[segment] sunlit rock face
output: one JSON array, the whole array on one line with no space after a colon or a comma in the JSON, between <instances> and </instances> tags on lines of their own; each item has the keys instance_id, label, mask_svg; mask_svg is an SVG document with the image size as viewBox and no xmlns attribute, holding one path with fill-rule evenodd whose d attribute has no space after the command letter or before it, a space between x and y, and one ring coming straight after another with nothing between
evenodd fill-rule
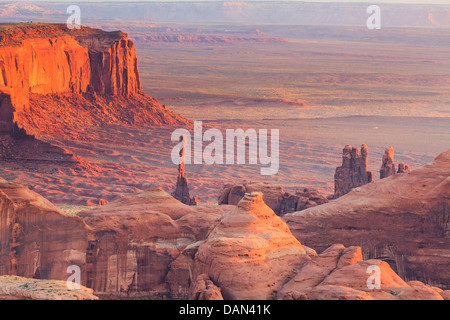
<instances>
[{"instance_id":1,"label":"sunlit rock face","mask_svg":"<svg viewBox=\"0 0 450 320\"><path fill-rule=\"evenodd\" d=\"M150 298L186 298L189 287L190 279L189 265L181 254L187 247L205 238L210 227L219 216L229 209L229 206L214 207L192 206L186 205L175 199L160 188L153 188L116 200L106 205L81 213L80 216L93 231L95 240L89 244L87 255L87 262L89 273L87 286L104 295L143 295Z\"/></svg>"},{"instance_id":2,"label":"sunlit rock face","mask_svg":"<svg viewBox=\"0 0 450 320\"><path fill-rule=\"evenodd\" d=\"M25 187L0 180L0 274L39 279L67 280L70 275L67 270L71 266L79 266L81 284L95 290L99 295L111 297L125 297L142 296L155 299L170 298L187 298L190 281L190 267L182 253L186 247L204 239L210 227L222 213L230 210L232 206L205 207L184 205L159 188L147 190L118 200L97 208L71 216L62 212L47 200Z\"/></svg>"},{"instance_id":3,"label":"sunlit rock face","mask_svg":"<svg viewBox=\"0 0 450 320\"><path fill-rule=\"evenodd\" d=\"M140 91L141 86L135 46L125 33L119 31L109 32L84 27L71 30L64 24L15 24L3 26L0 30L0 116L1 132L12 133L15 125L32 133L45 131L50 122L55 125L54 117L46 122L41 119L41 110L44 109L44 119L51 115L64 119L65 126L70 126L70 122L80 121L84 118L76 115L86 106L95 111L96 117L99 121L134 122L152 124L171 124L188 123L186 119L170 111ZM120 100L118 105L114 100Z\"/></svg>"},{"instance_id":4,"label":"sunlit rock face","mask_svg":"<svg viewBox=\"0 0 450 320\"><path fill-rule=\"evenodd\" d=\"M362 260L361 247L345 247L340 244L334 244L295 271L295 277L285 284L278 294L278 299L309 300L420 300L443 300L448 293L436 287L429 286L417 281L406 282L399 277L386 262L376 259Z\"/></svg>"},{"instance_id":5,"label":"sunlit rock face","mask_svg":"<svg viewBox=\"0 0 450 320\"><path fill-rule=\"evenodd\" d=\"M204 243L200 245L195 256L193 278L196 279L197 275L206 274L222 290L222 294L225 299L272 299L279 287L293 275L292 269L310 259L298 240L293 237L285 223L263 202L261 192L246 193L235 209L223 215L220 220L208 236Z\"/></svg>"}]
</instances>

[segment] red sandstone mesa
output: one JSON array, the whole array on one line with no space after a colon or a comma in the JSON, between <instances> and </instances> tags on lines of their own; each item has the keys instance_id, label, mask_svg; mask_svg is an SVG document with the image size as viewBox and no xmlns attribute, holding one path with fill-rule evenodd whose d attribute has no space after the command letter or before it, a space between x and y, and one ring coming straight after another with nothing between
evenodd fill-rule
<instances>
[{"instance_id":1,"label":"red sandstone mesa","mask_svg":"<svg viewBox=\"0 0 450 320\"><path fill-rule=\"evenodd\" d=\"M123 32L109 32L88 28L70 30L62 24L25 23L0 25L0 164L13 170L38 173L37 180L46 181L45 175L50 174L54 177L69 176L75 180L86 175L103 175L106 167L91 162L66 149L58 139L62 139L84 143L92 138L88 134L103 125L189 125L190 121L175 113L141 91L136 52L133 42ZM86 204L99 204L103 196L83 195L83 200L78 200L78 196L69 199L69 203ZM46 196L50 196L51 192L46 192ZM51 199L58 199L57 195Z\"/></svg>"},{"instance_id":2,"label":"red sandstone mesa","mask_svg":"<svg viewBox=\"0 0 450 320\"><path fill-rule=\"evenodd\" d=\"M109 32L88 28L69 30L64 24L11 24L0 27L0 134L3 141L10 136L25 138L27 134L61 135L72 138L73 128L96 126L104 123L153 125L158 124L188 124L190 121L171 111L140 91L140 80L135 48L133 42L127 38L127 34L120 32ZM3 150L2 157L21 159L25 156Z\"/></svg>"}]
</instances>

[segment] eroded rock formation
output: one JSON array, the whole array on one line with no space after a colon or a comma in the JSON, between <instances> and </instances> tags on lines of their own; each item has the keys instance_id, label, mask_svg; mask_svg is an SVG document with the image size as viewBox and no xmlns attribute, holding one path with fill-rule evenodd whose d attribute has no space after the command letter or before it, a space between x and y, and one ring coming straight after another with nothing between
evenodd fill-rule
<instances>
[{"instance_id":1,"label":"eroded rock formation","mask_svg":"<svg viewBox=\"0 0 450 320\"><path fill-rule=\"evenodd\" d=\"M207 238L194 248L195 254L191 253L193 269L193 279L198 279L193 285L191 298L201 298L203 292L211 292L212 296L217 297L216 292L220 291L225 299L292 299L315 300L323 299L342 300L400 300L419 299L442 300L448 293L439 288L427 285L417 281L406 283L393 271L389 264L378 259L363 260L361 248L353 246L347 248L340 244L332 245L318 255L312 249L303 247L298 240L293 237L289 229L262 200L262 194L257 192L245 195L236 208L220 217L219 221L209 234ZM379 282L369 282L372 269L379 271ZM375 283L380 287L368 286Z\"/></svg>"},{"instance_id":2,"label":"eroded rock formation","mask_svg":"<svg viewBox=\"0 0 450 320\"><path fill-rule=\"evenodd\" d=\"M382 158L382 164L380 170L380 179L382 179L390 176L396 173L395 169L394 158L394 150L392 146L390 146L390 147L386 149L384 154Z\"/></svg>"},{"instance_id":3,"label":"eroded rock formation","mask_svg":"<svg viewBox=\"0 0 450 320\"><path fill-rule=\"evenodd\" d=\"M193 276L205 274L222 290L222 294L225 299L269 299L274 297L281 286L292 275L292 268L300 265L309 258L302 246L292 235L287 226L263 201L262 192L246 193L236 208L222 216L220 221L210 233L204 243L200 245L195 256Z\"/></svg>"},{"instance_id":4,"label":"eroded rock formation","mask_svg":"<svg viewBox=\"0 0 450 320\"><path fill-rule=\"evenodd\" d=\"M180 163L178 166L178 171L177 182L175 187L175 191L173 192L172 196L184 204L191 205L198 205L198 201L197 197L190 197L189 186L188 180L185 176L185 160L184 151L186 147L186 140L184 140L181 137L180 140L184 145L180 152Z\"/></svg>"},{"instance_id":5,"label":"eroded rock formation","mask_svg":"<svg viewBox=\"0 0 450 320\"><path fill-rule=\"evenodd\" d=\"M361 186L373 181L373 173L368 170L368 148L364 143L361 147L361 154L359 154L358 148L347 145L343 148L342 165L336 168L335 177L334 175L335 187L334 198L337 198L349 192L354 188Z\"/></svg>"},{"instance_id":6,"label":"eroded rock formation","mask_svg":"<svg viewBox=\"0 0 450 320\"><path fill-rule=\"evenodd\" d=\"M378 180L354 190L344 196L323 205L285 215L283 219L287 222L295 236L303 243L320 251L337 242L350 246L361 246L364 259L378 258L390 263L395 271L406 281L417 280L446 289L450 289L450 250L450 213L448 204L450 197L450 151L446 151L435 158L433 162L412 171L408 174L396 174L387 179Z\"/></svg>"},{"instance_id":7,"label":"eroded rock formation","mask_svg":"<svg viewBox=\"0 0 450 320\"><path fill-rule=\"evenodd\" d=\"M397 173L408 173L412 171L411 167L403 162L401 162L398 164L398 168Z\"/></svg>"},{"instance_id":8,"label":"eroded rock formation","mask_svg":"<svg viewBox=\"0 0 450 320\"><path fill-rule=\"evenodd\" d=\"M74 216L67 215L39 195L25 187L3 181L0 184L0 273L40 279L68 280L67 268L71 265L79 266L81 273L81 284L92 289L103 297L129 297L142 295L148 298L186 298L189 290L189 267L181 253L185 247L205 238L209 228L218 216L231 209L231 206L205 207L199 206L195 207L184 205L159 188L147 190L118 200Z\"/></svg>"},{"instance_id":9,"label":"eroded rock formation","mask_svg":"<svg viewBox=\"0 0 450 320\"><path fill-rule=\"evenodd\" d=\"M280 215L302 210L319 205L323 204L328 202L328 198L321 194L315 189L305 188L305 189L296 191L295 194L285 193L281 202Z\"/></svg>"},{"instance_id":10,"label":"eroded rock formation","mask_svg":"<svg viewBox=\"0 0 450 320\"><path fill-rule=\"evenodd\" d=\"M0 180L0 275L16 275L31 278L64 280L68 279L67 268L71 265L76 265L80 267L82 284L86 284L86 249L91 239L90 229L80 217L68 216L51 203L36 193L23 186Z\"/></svg>"},{"instance_id":11,"label":"eroded rock formation","mask_svg":"<svg viewBox=\"0 0 450 320\"><path fill-rule=\"evenodd\" d=\"M281 290L278 295L278 299L309 300L412 300L416 299L443 300L442 289L426 285L417 281L406 283L395 273L387 263L380 260L362 260L361 247L345 247L339 243L328 248L316 257L307 262L295 271L295 275ZM368 281L370 275L375 274L371 270L376 268L379 273L379 288L375 287L376 282Z\"/></svg>"},{"instance_id":12,"label":"eroded rock formation","mask_svg":"<svg viewBox=\"0 0 450 320\"><path fill-rule=\"evenodd\" d=\"M390 147L386 149L384 154L382 158L382 165L380 169L380 179L382 179L393 175L396 173L408 173L411 171L411 167L403 162L399 162L397 171L395 170L394 155L394 150L392 146L390 146Z\"/></svg>"},{"instance_id":13,"label":"eroded rock formation","mask_svg":"<svg viewBox=\"0 0 450 320\"><path fill-rule=\"evenodd\" d=\"M225 184L222 188L219 194L218 201L219 204L224 204L237 205L246 193L257 192L263 193L264 202L278 215L283 215L292 212L301 210L310 207L328 202L327 197L321 194L315 189L306 188L301 190L297 190L294 194L284 191L282 186L278 186L265 183L252 183L244 182L241 184Z\"/></svg>"}]
</instances>

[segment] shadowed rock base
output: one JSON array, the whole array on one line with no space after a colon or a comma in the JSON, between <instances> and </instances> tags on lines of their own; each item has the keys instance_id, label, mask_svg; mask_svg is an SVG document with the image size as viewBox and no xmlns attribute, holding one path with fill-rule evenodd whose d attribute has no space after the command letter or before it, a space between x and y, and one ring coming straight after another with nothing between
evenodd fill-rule
<instances>
[{"instance_id":1,"label":"shadowed rock base","mask_svg":"<svg viewBox=\"0 0 450 320\"><path fill-rule=\"evenodd\" d=\"M218 204L224 204L237 205L246 193L257 192L262 192L264 201L276 214L281 216L288 213L301 210L328 202L328 198L316 191L318 190L306 188L302 190L298 190L293 194L288 192L284 192L283 187L264 183L250 183L244 182L241 184L225 184L220 191L218 199Z\"/></svg>"}]
</instances>

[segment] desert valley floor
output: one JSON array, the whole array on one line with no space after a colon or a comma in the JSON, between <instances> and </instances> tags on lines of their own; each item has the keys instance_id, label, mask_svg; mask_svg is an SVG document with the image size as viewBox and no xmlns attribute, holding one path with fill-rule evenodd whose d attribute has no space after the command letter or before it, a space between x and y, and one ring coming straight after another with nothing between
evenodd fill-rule
<instances>
[{"instance_id":1,"label":"desert valley floor","mask_svg":"<svg viewBox=\"0 0 450 320\"><path fill-rule=\"evenodd\" d=\"M243 128L280 129L280 167L278 175L264 177L259 174L260 165L186 165L192 195L198 196L200 202L215 202L222 184L245 179L278 183L290 190L305 187L313 187L332 195L334 169L340 165L342 148L347 144L360 148L364 142L369 148L369 166L377 179L384 148L394 146L396 162L404 161L413 168L428 163L438 154L448 149L450 138L449 112L450 100L448 89L450 78L448 74L450 47L438 39L445 36L445 30L433 38L424 30L390 29L378 35L362 28L283 26L201 25L169 24L160 26L104 23L97 26L107 29L123 29L135 40L143 91L189 119L205 121L203 125L223 130ZM155 185L173 192L178 168L171 162L170 152L175 143L170 143L170 136L175 127L131 127L112 123L89 127L75 124L62 135L50 135L44 130L36 131L37 137L71 151L97 168L93 171L49 173L25 164L7 163L0 168L0 175L7 180L26 184L57 204L86 205L87 201L110 200ZM175 40L154 36L161 34L183 34Z\"/></svg>"}]
</instances>

